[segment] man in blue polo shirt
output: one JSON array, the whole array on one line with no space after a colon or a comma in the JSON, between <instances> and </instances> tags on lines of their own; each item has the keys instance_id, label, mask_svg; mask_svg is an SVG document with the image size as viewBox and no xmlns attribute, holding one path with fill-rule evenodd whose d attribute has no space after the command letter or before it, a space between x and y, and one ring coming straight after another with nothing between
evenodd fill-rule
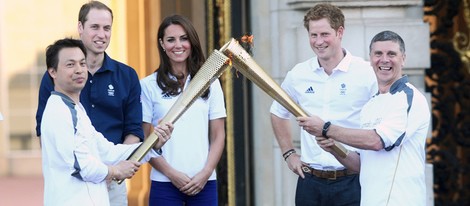
<instances>
[{"instance_id":1,"label":"man in blue polo shirt","mask_svg":"<svg viewBox=\"0 0 470 206\"><path fill-rule=\"evenodd\" d=\"M143 131L141 126L142 120L142 106L140 102L140 98L141 90L137 74L133 68L112 59L105 52L110 42L113 17L112 10L103 3L96 1L90 1L82 6L79 13L78 30L81 39L87 50L88 55L86 60L89 74L86 84L80 95L81 102L97 131L101 132L108 140L116 144L122 143L127 144L139 142L143 140ZM39 102L36 116L37 126L36 125L37 136L41 136L40 128L42 116L46 102L54 88L53 84L47 71L42 79L39 94ZM124 183L120 185L113 183L109 187L109 196L111 205L127 205L127 190Z\"/></svg>"}]
</instances>

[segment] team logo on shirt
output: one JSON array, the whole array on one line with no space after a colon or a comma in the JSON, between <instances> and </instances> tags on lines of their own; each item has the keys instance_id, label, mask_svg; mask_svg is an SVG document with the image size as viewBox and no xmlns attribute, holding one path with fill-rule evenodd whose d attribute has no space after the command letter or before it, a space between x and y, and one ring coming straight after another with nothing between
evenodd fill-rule
<instances>
[{"instance_id":1,"label":"team logo on shirt","mask_svg":"<svg viewBox=\"0 0 470 206\"><path fill-rule=\"evenodd\" d=\"M307 91L306 89L305 93L313 93L311 94L315 93L315 92L312 87L311 85L308 89L307 87Z\"/></svg>"},{"instance_id":2,"label":"team logo on shirt","mask_svg":"<svg viewBox=\"0 0 470 206\"><path fill-rule=\"evenodd\" d=\"M108 87L108 96L115 96L115 92L114 87L112 84L109 84Z\"/></svg>"},{"instance_id":3,"label":"team logo on shirt","mask_svg":"<svg viewBox=\"0 0 470 206\"><path fill-rule=\"evenodd\" d=\"M172 98L171 95L170 95L167 93L166 93L162 95L162 99L171 99Z\"/></svg>"},{"instance_id":4,"label":"team logo on shirt","mask_svg":"<svg viewBox=\"0 0 470 206\"><path fill-rule=\"evenodd\" d=\"M339 89L340 95L346 95L346 89L347 91L346 84L342 83L340 86L340 91Z\"/></svg>"},{"instance_id":5,"label":"team logo on shirt","mask_svg":"<svg viewBox=\"0 0 470 206\"><path fill-rule=\"evenodd\" d=\"M380 117L378 118L374 119L376 120L371 120L370 122L366 122L361 125L361 128L373 128L380 124L382 120L382 118Z\"/></svg>"}]
</instances>

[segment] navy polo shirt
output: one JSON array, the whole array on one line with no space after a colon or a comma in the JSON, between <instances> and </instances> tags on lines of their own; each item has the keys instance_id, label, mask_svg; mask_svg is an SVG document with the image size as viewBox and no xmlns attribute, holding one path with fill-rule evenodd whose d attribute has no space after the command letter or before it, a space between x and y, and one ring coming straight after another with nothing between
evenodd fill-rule
<instances>
[{"instance_id":1,"label":"navy polo shirt","mask_svg":"<svg viewBox=\"0 0 470 206\"><path fill-rule=\"evenodd\" d=\"M105 53L104 61L102 66L93 76L88 72L88 79L85 86L81 92L80 101L84 107L94 127L106 137L110 141L116 144L123 143L125 135L133 134L143 140L142 117L142 107L140 99L141 89L138 77L136 72L133 68L112 59ZM41 135L40 127L42 115L48 98L53 90L53 83L47 71L42 79L39 91L39 98L38 109L36 115L36 128L37 136Z\"/></svg>"}]
</instances>

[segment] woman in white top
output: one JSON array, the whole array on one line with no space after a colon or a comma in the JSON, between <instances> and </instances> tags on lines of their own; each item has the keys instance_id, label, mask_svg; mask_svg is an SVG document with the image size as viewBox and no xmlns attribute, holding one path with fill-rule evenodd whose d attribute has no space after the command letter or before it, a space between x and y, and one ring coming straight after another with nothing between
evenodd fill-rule
<instances>
[{"instance_id":1,"label":"woman in white top","mask_svg":"<svg viewBox=\"0 0 470 206\"><path fill-rule=\"evenodd\" d=\"M222 154L225 142L225 132L224 127L226 114L222 89L217 79L204 94L196 100L188 110L175 122L172 137L162 148L163 154L157 158L153 158L150 162L153 167L151 173L152 184L150 192L149 205L188 205L217 205L217 186L215 169ZM192 24L186 17L179 15L174 15L165 18L158 29L157 43L161 62L159 68L152 74L141 80L142 91L143 121L144 132L147 136L153 125L157 125L159 120L162 119L184 90L203 64L205 59L197 34Z\"/></svg>"}]
</instances>

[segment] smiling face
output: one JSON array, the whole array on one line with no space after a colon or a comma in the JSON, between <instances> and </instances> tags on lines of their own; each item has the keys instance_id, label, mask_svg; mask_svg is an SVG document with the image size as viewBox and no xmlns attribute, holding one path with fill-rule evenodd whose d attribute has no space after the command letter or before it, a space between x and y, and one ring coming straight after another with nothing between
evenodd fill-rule
<instances>
[{"instance_id":1,"label":"smiling face","mask_svg":"<svg viewBox=\"0 0 470 206\"><path fill-rule=\"evenodd\" d=\"M170 60L171 64L174 66L178 64L185 63L187 59L191 54L191 44L188 36L186 32L181 25L173 24L166 28L162 39L160 39L160 43Z\"/></svg>"},{"instance_id":2,"label":"smiling face","mask_svg":"<svg viewBox=\"0 0 470 206\"><path fill-rule=\"evenodd\" d=\"M83 43L89 52L87 53L99 54L104 53L108 46L111 38L112 16L109 10L92 8L89 12L87 16L87 20L84 22L79 22L78 27L78 31L81 39Z\"/></svg>"},{"instance_id":3,"label":"smiling face","mask_svg":"<svg viewBox=\"0 0 470 206\"><path fill-rule=\"evenodd\" d=\"M400 46L397 42L391 41L377 41L371 44L370 59L371 64L376 74L379 87L389 87L397 80L402 77L402 69L404 66L405 58L405 54L400 50Z\"/></svg>"},{"instance_id":4,"label":"smiling face","mask_svg":"<svg viewBox=\"0 0 470 206\"><path fill-rule=\"evenodd\" d=\"M308 29L309 39L310 45L313 50L320 60L327 61L332 58L333 58L337 55L342 53L341 40L343 35L344 29L341 25L336 32L325 17L319 20L310 20Z\"/></svg>"},{"instance_id":5,"label":"smiling face","mask_svg":"<svg viewBox=\"0 0 470 206\"><path fill-rule=\"evenodd\" d=\"M54 81L54 89L57 91L72 97L79 95L81 91L85 85L88 75L86 62L84 53L77 47L72 47L70 48L64 48L59 51L58 56L58 61L57 68L48 68L48 72Z\"/></svg>"}]
</instances>

